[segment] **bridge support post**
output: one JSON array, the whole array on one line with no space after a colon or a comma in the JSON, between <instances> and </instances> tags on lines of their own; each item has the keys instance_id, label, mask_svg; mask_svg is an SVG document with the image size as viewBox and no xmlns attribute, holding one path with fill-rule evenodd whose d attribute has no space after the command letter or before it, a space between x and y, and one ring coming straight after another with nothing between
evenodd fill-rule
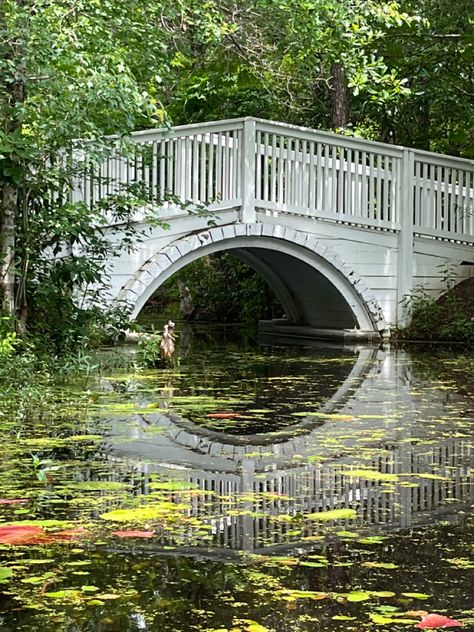
<instances>
[{"instance_id":1,"label":"bridge support post","mask_svg":"<svg viewBox=\"0 0 474 632\"><path fill-rule=\"evenodd\" d=\"M412 292L413 288L413 268L414 264L413 247L414 234L413 234L414 188L414 151L406 149L403 152L402 163L400 189L400 231L398 236L397 269L397 325L402 326L406 323L406 314L402 302L403 298Z\"/></svg>"},{"instance_id":2,"label":"bridge support post","mask_svg":"<svg viewBox=\"0 0 474 632\"><path fill-rule=\"evenodd\" d=\"M243 125L242 148L242 162L241 166L242 172L242 190L241 194L242 198L241 221L245 223L256 223L255 198L256 158L256 124L255 120L249 119L245 119Z\"/></svg>"}]
</instances>

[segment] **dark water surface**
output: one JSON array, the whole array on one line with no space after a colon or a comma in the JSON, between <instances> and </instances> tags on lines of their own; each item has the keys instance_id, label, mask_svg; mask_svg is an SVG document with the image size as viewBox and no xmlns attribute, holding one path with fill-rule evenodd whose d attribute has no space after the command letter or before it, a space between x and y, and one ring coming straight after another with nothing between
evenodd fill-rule
<instances>
[{"instance_id":1,"label":"dark water surface","mask_svg":"<svg viewBox=\"0 0 474 632\"><path fill-rule=\"evenodd\" d=\"M164 369L144 370L135 365L133 349L122 352L116 362L110 354L100 376L76 378L56 387L35 419L24 413L25 400L16 404L0 398L0 630L133 632L138 631L328 632L414 629L425 613L440 613L462 622L464 630L474 630L473 559L473 359L469 354L440 351L413 353L366 348L256 346L237 338L198 336L192 341L181 335L180 361Z\"/></svg>"}]
</instances>

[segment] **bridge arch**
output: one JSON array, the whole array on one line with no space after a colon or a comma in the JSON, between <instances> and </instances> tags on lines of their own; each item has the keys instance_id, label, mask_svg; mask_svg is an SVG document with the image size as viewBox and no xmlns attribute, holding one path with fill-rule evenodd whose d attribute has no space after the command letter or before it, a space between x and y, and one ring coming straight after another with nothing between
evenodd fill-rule
<instances>
[{"instance_id":1,"label":"bridge arch","mask_svg":"<svg viewBox=\"0 0 474 632\"><path fill-rule=\"evenodd\" d=\"M132 318L136 317L149 299L164 282L186 265L204 256L218 252L230 251L255 269L268 283L280 300L290 322L328 329L356 329L368 332L381 331L386 328L382 310L369 290L352 268L341 257L312 235L274 224L253 223L249 224L232 224L216 227L182 236L157 251L131 276L118 295L117 300L126 302L132 306Z\"/></svg>"}]
</instances>

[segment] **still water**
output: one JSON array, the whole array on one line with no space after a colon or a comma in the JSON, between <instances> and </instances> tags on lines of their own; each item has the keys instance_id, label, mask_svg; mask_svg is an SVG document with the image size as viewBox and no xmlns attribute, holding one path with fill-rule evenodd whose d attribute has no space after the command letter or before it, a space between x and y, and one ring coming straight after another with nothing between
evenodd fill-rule
<instances>
[{"instance_id":1,"label":"still water","mask_svg":"<svg viewBox=\"0 0 474 632\"><path fill-rule=\"evenodd\" d=\"M465 630L474 630L472 485L473 446L473 357L449 351L416 352L360 347L256 345L236 336L194 334L182 332L178 360L164 369L140 369L132 349L104 354L100 370L56 385L39 413L21 415L6 398L0 399L1 464L0 469L0 630L41 630L120 632L150 631L317 632L413 629L428 613L438 613L460 622Z\"/></svg>"}]
</instances>

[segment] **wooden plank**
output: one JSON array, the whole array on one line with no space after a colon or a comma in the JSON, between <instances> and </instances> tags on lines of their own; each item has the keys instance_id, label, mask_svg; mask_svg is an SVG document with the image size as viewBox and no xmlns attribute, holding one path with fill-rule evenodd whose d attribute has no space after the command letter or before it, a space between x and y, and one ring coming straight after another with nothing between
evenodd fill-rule
<instances>
[{"instance_id":1,"label":"wooden plank","mask_svg":"<svg viewBox=\"0 0 474 632\"><path fill-rule=\"evenodd\" d=\"M256 135L257 152L256 153L256 199L263 200L262 181L262 136L261 132L257 130Z\"/></svg>"},{"instance_id":2,"label":"wooden plank","mask_svg":"<svg viewBox=\"0 0 474 632\"><path fill-rule=\"evenodd\" d=\"M382 157L379 153L377 156L376 188L376 215L378 220L383 221L383 211L382 188Z\"/></svg>"},{"instance_id":3,"label":"wooden plank","mask_svg":"<svg viewBox=\"0 0 474 632\"><path fill-rule=\"evenodd\" d=\"M202 134L201 133L199 143L200 143L199 176L199 200L202 204L206 202L206 188L207 176L206 169L207 165L206 148L206 135Z\"/></svg>"},{"instance_id":4,"label":"wooden plank","mask_svg":"<svg viewBox=\"0 0 474 632\"><path fill-rule=\"evenodd\" d=\"M284 146L285 140L283 136L279 135L279 144L278 167L278 202L280 205L284 204L285 186L285 169Z\"/></svg>"},{"instance_id":5,"label":"wooden plank","mask_svg":"<svg viewBox=\"0 0 474 632\"><path fill-rule=\"evenodd\" d=\"M392 231L400 229L400 222L386 222L382 220L358 217L337 212L324 210L317 213L317 218L323 220L330 220L350 224L359 227L378 228L381 230L388 230ZM299 206L285 204L283 209L279 204L261 200L257 201L257 208L265 210L270 210L278 213L305 217L306 215Z\"/></svg>"},{"instance_id":6,"label":"wooden plank","mask_svg":"<svg viewBox=\"0 0 474 632\"><path fill-rule=\"evenodd\" d=\"M216 152L215 165L216 163L215 183L216 193L216 197L218 200L222 200L222 133L219 131L217 134Z\"/></svg>"},{"instance_id":7,"label":"wooden plank","mask_svg":"<svg viewBox=\"0 0 474 632\"><path fill-rule=\"evenodd\" d=\"M374 153L373 155L372 151L369 155L369 172L368 176L369 182L369 208L368 219L374 220L375 216L375 194L376 196L375 178Z\"/></svg>"},{"instance_id":8,"label":"wooden plank","mask_svg":"<svg viewBox=\"0 0 474 632\"><path fill-rule=\"evenodd\" d=\"M314 141L310 141L309 146L310 161L309 166L309 179L308 184L309 188L308 193L308 207L310 214L314 214L315 206L316 193L315 174L316 147Z\"/></svg>"},{"instance_id":9,"label":"wooden plank","mask_svg":"<svg viewBox=\"0 0 474 632\"><path fill-rule=\"evenodd\" d=\"M354 164L355 168L354 172L354 176L352 179L351 185L352 215L359 217L360 215L361 202L360 169L360 154L359 150L354 150Z\"/></svg>"},{"instance_id":10,"label":"wooden plank","mask_svg":"<svg viewBox=\"0 0 474 632\"><path fill-rule=\"evenodd\" d=\"M277 168L277 135L273 132L272 137L271 167L270 190L270 200L277 202L277 182L276 178Z\"/></svg>"},{"instance_id":11,"label":"wooden plank","mask_svg":"<svg viewBox=\"0 0 474 632\"><path fill-rule=\"evenodd\" d=\"M326 210L334 213L338 213L337 190L337 146L331 146L332 153L331 156L331 206Z\"/></svg>"},{"instance_id":12,"label":"wooden plank","mask_svg":"<svg viewBox=\"0 0 474 632\"><path fill-rule=\"evenodd\" d=\"M449 216L448 229L450 233L456 232L456 211L455 207L456 193L456 189L455 185L457 176L457 170L451 167L450 172L450 185L451 183L449 198L450 198L449 205Z\"/></svg>"},{"instance_id":13,"label":"wooden plank","mask_svg":"<svg viewBox=\"0 0 474 632\"><path fill-rule=\"evenodd\" d=\"M214 201L216 197L215 192L214 162L214 135L211 133L209 137L208 154L208 164L207 197L207 202Z\"/></svg>"},{"instance_id":14,"label":"wooden plank","mask_svg":"<svg viewBox=\"0 0 474 632\"><path fill-rule=\"evenodd\" d=\"M198 203L200 198L199 191L200 162L199 159L199 144L198 137L194 136L192 139L192 180L190 183L190 189L192 189L192 200L194 203Z\"/></svg>"},{"instance_id":15,"label":"wooden plank","mask_svg":"<svg viewBox=\"0 0 474 632\"><path fill-rule=\"evenodd\" d=\"M269 133L266 132L264 135L263 150L263 162L262 166L263 174L263 194L262 199L270 202L269 191Z\"/></svg>"},{"instance_id":16,"label":"wooden plank","mask_svg":"<svg viewBox=\"0 0 474 632\"><path fill-rule=\"evenodd\" d=\"M299 191L300 203L303 210L304 208L308 214L309 208L308 198L309 190L308 167L306 163L306 159L308 156L308 141L303 139L301 146L301 151L302 155L300 177L300 187Z\"/></svg>"},{"instance_id":17,"label":"wooden plank","mask_svg":"<svg viewBox=\"0 0 474 632\"><path fill-rule=\"evenodd\" d=\"M390 213L389 200L389 192L390 180L385 176L389 173L392 173L393 166L393 160L385 155L384 160L384 173L385 175L383 181L383 198L381 218L385 221L391 221Z\"/></svg>"},{"instance_id":18,"label":"wooden plank","mask_svg":"<svg viewBox=\"0 0 474 632\"><path fill-rule=\"evenodd\" d=\"M323 210L323 192L326 186L325 176L323 176L322 157L322 145L318 141L317 146L317 153L316 160L317 168L316 185L317 189L316 194L316 210Z\"/></svg>"},{"instance_id":19,"label":"wooden plank","mask_svg":"<svg viewBox=\"0 0 474 632\"><path fill-rule=\"evenodd\" d=\"M337 149L339 157L338 163L337 196L337 212L344 215L346 211L345 206L344 191L346 162L345 157L345 151L343 147L338 147Z\"/></svg>"},{"instance_id":20,"label":"wooden plank","mask_svg":"<svg viewBox=\"0 0 474 632\"><path fill-rule=\"evenodd\" d=\"M352 201L352 176L351 178L353 164L353 160L352 149L348 148L346 151L346 158L344 178L344 185L345 189L344 194L344 210L346 214L350 215L354 215L354 209Z\"/></svg>"},{"instance_id":21,"label":"wooden plank","mask_svg":"<svg viewBox=\"0 0 474 632\"><path fill-rule=\"evenodd\" d=\"M435 182L436 192L435 215L433 225L434 228L438 230L442 229L442 189L441 185L442 175L442 167L438 165L434 166L436 171Z\"/></svg>"}]
</instances>

